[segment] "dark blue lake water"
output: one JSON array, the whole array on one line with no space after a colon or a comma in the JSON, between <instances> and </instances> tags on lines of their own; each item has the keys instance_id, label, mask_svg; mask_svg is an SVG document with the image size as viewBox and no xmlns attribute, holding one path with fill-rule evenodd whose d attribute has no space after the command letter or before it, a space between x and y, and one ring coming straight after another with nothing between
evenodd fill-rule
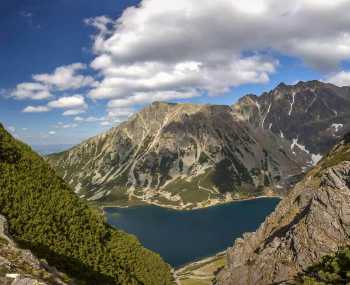
<instances>
[{"instance_id":1,"label":"dark blue lake water","mask_svg":"<svg viewBox=\"0 0 350 285\"><path fill-rule=\"evenodd\" d=\"M129 208L109 208L105 209L107 215L108 223L129 233L136 235L145 247L157 252L172 266L177 267L204 257L210 256L224 250L233 244L234 239L241 236L245 232L255 231L260 224L264 221L265 217L273 211L278 203L279 199L268 198L237 202L204 209L189 211L179 211L153 206L141 206Z\"/></svg>"}]
</instances>

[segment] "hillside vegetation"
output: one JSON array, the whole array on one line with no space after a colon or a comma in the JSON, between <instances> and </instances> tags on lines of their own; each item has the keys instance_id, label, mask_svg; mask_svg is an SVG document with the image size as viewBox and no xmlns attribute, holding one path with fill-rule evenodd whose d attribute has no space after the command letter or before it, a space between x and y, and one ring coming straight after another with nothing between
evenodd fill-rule
<instances>
[{"instance_id":1,"label":"hillside vegetation","mask_svg":"<svg viewBox=\"0 0 350 285\"><path fill-rule=\"evenodd\" d=\"M55 175L55 173L41 157L33 152L29 147L13 138L0 123L0 211L8 220L10 233L22 247L29 248L40 258L46 259L49 263L70 276L79 284L157 284L171 284L170 268L158 255L142 247L135 237L114 229L105 223L104 218L98 211L90 208L75 195L62 179Z\"/></svg>"},{"instance_id":2,"label":"hillside vegetation","mask_svg":"<svg viewBox=\"0 0 350 285\"><path fill-rule=\"evenodd\" d=\"M336 285L343 284L349 284L350 280L350 248L346 246L346 248L339 250L336 254L332 255L328 255L323 257L321 262L310 267L302 274L300 276L297 284L310 285L323 285L332 284Z\"/></svg>"}]
</instances>

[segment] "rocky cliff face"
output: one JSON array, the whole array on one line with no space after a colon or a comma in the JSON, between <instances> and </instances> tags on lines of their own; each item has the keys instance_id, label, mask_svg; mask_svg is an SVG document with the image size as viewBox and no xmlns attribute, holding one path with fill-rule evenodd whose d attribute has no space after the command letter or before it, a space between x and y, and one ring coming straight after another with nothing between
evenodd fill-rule
<instances>
[{"instance_id":1,"label":"rocky cliff face","mask_svg":"<svg viewBox=\"0 0 350 285\"><path fill-rule=\"evenodd\" d=\"M250 122L256 128L262 128L271 130L275 134L288 139L292 144L292 150L298 149L308 152L312 155L314 162L320 159L322 155L326 154L339 140L345 134L350 131L350 87L339 87L317 81L310 81L308 82L300 82L295 85L286 85L282 83L275 89L260 96L250 95L243 97L238 103L233 106L233 110L242 120Z\"/></svg>"},{"instance_id":2,"label":"rocky cliff face","mask_svg":"<svg viewBox=\"0 0 350 285\"><path fill-rule=\"evenodd\" d=\"M126 122L104 134L91 139L64 153L50 156L48 160L57 169L59 174L75 188L76 192L89 200L97 200L104 203L121 199L136 199L163 205L184 208L200 207L229 200L265 194L277 194L293 182L293 177L301 173L303 168L310 160L309 154L299 151L297 156L291 149L289 142L267 130L255 129L248 123L238 119L229 106L218 106L183 104L153 103Z\"/></svg>"},{"instance_id":3,"label":"rocky cliff face","mask_svg":"<svg viewBox=\"0 0 350 285\"><path fill-rule=\"evenodd\" d=\"M350 135L332 150L330 154L319 163L280 203L274 213L270 215L255 233L245 234L243 238L236 240L234 246L227 251L227 267L217 275L217 284L224 285L232 284L237 285L241 284L247 285L282 284L292 281L298 273L320 260L322 256L333 253L339 248L350 244Z\"/></svg>"},{"instance_id":4,"label":"rocky cliff face","mask_svg":"<svg viewBox=\"0 0 350 285\"><path fill-rule=\"evenodd\" d=\"M286 191L306 169L316 163L330 148L350 126L350 88L339 88L329 84L314 81L306 83L302 82L294 86L280 85L274 90L261 96L250 95L243 97L234 107L184 104L154 103L141 111L124 123L99 136L93 138L66 152L49 156L48 161L81 197L102 203L128 202L132 200L140 200L165 206L181 208L203 207L226 201L260 195L279 195Z\"/></svg>"},{"instance_id":5,"label":"rocky cliff face","mask_svg":"<svg viewBox=\"0 0 350 285\"><path fill-rule=\"evenodd\" d=\"M53 268L49 267L48 264L43 261L39 261L29 250L25 250L18 248L16 244L8 234L6 219L0 215L0 284L5 285L65 285L64 278L66 277Z\"/></svg>"}]
</instances>

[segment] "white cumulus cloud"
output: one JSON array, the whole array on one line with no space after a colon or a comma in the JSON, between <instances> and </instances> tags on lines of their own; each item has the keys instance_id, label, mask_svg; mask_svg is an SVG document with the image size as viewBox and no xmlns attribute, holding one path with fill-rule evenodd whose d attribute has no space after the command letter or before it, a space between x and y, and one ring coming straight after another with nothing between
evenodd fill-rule
<instances>
[{"instance_id":1,"label":"white cumulus cloud","mask_svg":"<svg viewBox=\"0 0 350 285\"><path fill-rule=\"evenodd\" d=\"M81 70L86 69L86 65L81 63L75 63L68 65L59 67L55 69L53 73L39 74L33 75L34 80L48 86L61 90L78 89L83 87L92 86L95 82L94 78L90 76L86 76L76 73Z\"/></svg>"},{"instance_id":2,"label":"white cumulus cloud","mask_svg":"<svg viewBox=\"0 0 350 285\"><path fill-rule=\"evenodd\" d=\"M27 113L40 113L47 112L51 110L49 107L45 106L28 106L22 110L24 111L22 112Z\"/></svg>"},{"instance_id":3,"label":"white cumulus cloud","mask_svg":"<svg viewBox=\"0 0 350 285\"><path fill-rule=\"evenodd\" d=\"M91 87L96 85L97 83L92 76L86 76L78 73L83 70L86 69L86 65L81 63L74 63L72 64L58 67L51 73L40 74L36 74L32 76L33 82L24 82L17 85L13 90L9 92L10 97L17 99L26 99L39 100L48 99L53 96L53 92L69 90L75 90L86 87Z\"/></svg>"},{"instance_id":4,"label":"white cumulus cloud","mask_svg":"<svg viewBox=\"0 0 350 285\"><path fill-rule=\"evenodd\" d=\"M21 100L26 99L41 100L50 98L52 95L48 87L40 83L32 82L25 82L17 85L15 89L10 93L10 96L15 98L16 99Z\"/></svg>"},{"instance_id":5,"label":"white cumulus cloud","mask_svg":"<svg viewBox=\"0 0 350 285\"><path fill-rule=\"evenodd\" d=\"M348 71L342 71L328 77L325 81L341 87L346 86L350 86L350 72Z\"/></svg>"},{"instance_id":6,"label":"white cumulus cloud","mask_svg":"<svg viewBox=\"0 0 350 285\"><path fill-rule=\"evenodd\" d=\"M99 32L94 36L93 50L97 54L90 66L104 77L88 95L95 99L111 99L109 106L125 107L157 100L171 100L206 93L213 95L225 93L232 88L243 84L268 82L271 74L275 73L279 63L273 58L273 54L282 54L299 58L312 67L322 70L332 70L342 61L350 58L350 1L344 0L329 1L303 0L221 0L215 1L203 0L199 3L195 0L166 1L162 0L144 0L136 7L131 7L125 10L121 17L114 21L104 16L86 20L87 23L97 28Z\"/></svg>"},{"instance_id":7,"label":"white cumulus cloud","mask_svg":"<svg viewBox=\"0 0 350 285\"><path fill-rule=\"evenodd\" d=\"M72 110L68 110L64 111L62 115L65 116L74 116L85 113L87 111L84 109L70 109Z\"/></svg>"},{"instance_id":8,"label":"white cumulus cloud","mask_svg":"<svg viewBox=\"0 0 350 285\"><path fill-rule=\"evenodd\" d=\"M74 123L68 123L58 122L54 127L57 129L67 129L74 128L78 127L78 124Z\"/></svg>"},{"instance_id":9,"label":"white cumulus cloud","mask_svg":"<svg viewBox=\"0 0 350 285\"><path fill-rule=\"evenodd\" d=\"M79 95L75 95L73 96L65 96L58 99L50 102L48 103L48 107L53 108L72 109L83 109L87 107L87 105L83 96Z\"/></svg>"}]
</instances>

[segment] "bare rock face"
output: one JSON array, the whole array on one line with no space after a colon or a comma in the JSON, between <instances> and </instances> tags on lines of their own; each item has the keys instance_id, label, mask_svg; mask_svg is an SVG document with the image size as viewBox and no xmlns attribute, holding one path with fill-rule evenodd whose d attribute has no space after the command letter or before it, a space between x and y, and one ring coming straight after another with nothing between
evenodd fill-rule
<instances>
[{"instance_id":1,"label":"bare rock face","mask_svg":"<svg viewBox=\"0 0 350 285\"><path fill-rule=\"evenodd\" d=\"M45 262L41 261L28 250L20 249L9 235L7 228L8 228L6 218L0 215L0 284L5 285L66 285L62 278L63 275L54 269L49 268Z\"/></svg>"},{"instance_id":2,"label":"bare rock face","mask_svg":"<svg viewBox=\"0 0 350 285\"><path fill-rule=\"evenodd\" d=\"M302 177L303 173L311 166L317 163L346 132L350 130L350 88L342 88L316 81L298 83L293 86L281 84L275 89L260 96L250 95L244 97L232 106L154 103L137 113L126 122L65 152L49 156L48 161L65 181L69 183L81 197L104 204L137 200L178 208L198 208L232 200L262 195L282 195Z\"/></svg>"},{"instance_id":3,"label":"bare rock face","mask_svg":"<svg viewBox=\"0 0 350 285\"><path fill-rule=\"evenodd\" d=\"M236 240L234 246L227 251L227 267L218 274L216 284L249 285L281 284L293 280L297 274L311 265L320 261L322 256L333 253L340 247L350 244L350 145L348 141L344 141L333 149L331 153L318 164L280 203L276 209L265 221L255 233L245 234L243 238Z\"/></svg>"},{"instance_id":4,"label":"bare rock face","mask_svg":"<svg viewBox=\"0 0 350 285\"><path fill-rule=\"evenodd\" d=\"M232 106L233 110L242 120L247 121L256 128L262 128L269 129L274 133L285 138L294 143L293 147L300 148L300 147L314 156L314 160L326 154L344 135L350 131L350 118L349 114L350 106L350 87L338 87L331 84L316 81L302 82L302 81L295 85L287 85L282 83L272 91L264 93L260 96L250 95L241 98L238 103Z\"/></svg>"},{"instance_id":5,"label":"bare rock face","mask_svg":"<svg viewBox=\"0 0 350 285\"><path fill-rule=\"evenodd\" d=\"M229 106L218 106L183 104L153 103L121 125L100 136L93 138L66 152L49 156L48 161L58 172L76 191L82 197L104 203L117 200L124 196L126 200L136 199L168 206L183 208L200 207L229 200L261 195L269 195L278 194L294 182L293 177L302 173L302 169L310 160L310 155L301 151L293 152L290 147L290 142L264 129L254 130L249 123L239 120Z\"/></svg>"}]
</instances>

